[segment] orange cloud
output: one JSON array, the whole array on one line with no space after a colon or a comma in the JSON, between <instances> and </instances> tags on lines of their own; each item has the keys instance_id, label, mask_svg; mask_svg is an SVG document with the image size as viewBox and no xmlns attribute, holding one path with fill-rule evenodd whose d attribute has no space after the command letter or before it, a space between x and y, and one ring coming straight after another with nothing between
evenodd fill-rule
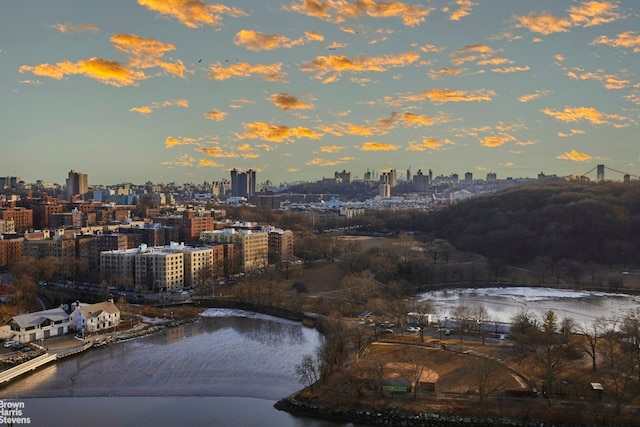
<instances>
[{"instance_id":1,"label":"orange cloud","mask_svg":"<svg viewBox=\"0 0 640 427\"><path fill-rule=\"evenodd\" d=\"M486 101L491 101L495 93L493 90L488 90L484 89L472 91L456 90L435 88L416 94L411 94L403 95L403 100L417 102L427 99L433 103L438 104L449 102L463 102Z\"/></svg>"},{"instance_id":2,"label":"orange cloud","mask_svg":"<svg viewBox=\"0 0 640 427\"><path fill-rule=\"evenodd\" d=\"M514 67L495 68L491 70L492 72L499 73L511 73L516 72L529 71L531 67L527 66L523 66L519 67L513 66Z\"/></svg>"},{"instance_id":3,"label":"orange cloud","mask_svg":"<svg viewBox=\"0 0 640 427\"><path fill-rule=\"evenodd\" d=\"M545 96L552 92L544 90L543 90L539 90L535 92L534 93L522 95L518 100L523 103L538 99L543 96Z\"/></svg>"},{"instance_id":4,"label":"orange cloud","mask_svg":"<svg viewBox=\"0 0 640 427\"><path fill-rule=\"evenodd\" d=\"M299 172L300 170L300 168L295 167L291 167L287 169L287 172L296 173L294 172Z\"/></svg>"},{"instance_id":5,"label":"orange cloud","mask_svg":"<svg viewBox=\"0 0 640 427\"><path fill-rule=\"evenodd\" d=\"M244 62L240 62L225 68L221 63L214 64L210 66L211 73L209 74L209 78L221 81L236 77L250 77L253 75L258 75L263 79L269 81L283 81L286 73L282 71L282 63L252 65Z\"/></svg>"},{"instance_id":6,"label":"orange cloud","mask_svg":"<svg viewBox=\"0 0 640 427\"><path fill-rule=\"evenodd\" d=\"M440 47L430 44L425 44L427 45L419 46L419 50L426 53L439 53L443 52L446 48L444 47Z\"/></svg>"},{"instance_id":7,"label":"orange cloud","mask_svg":"<svg viewBox=\"0 0 640 427\"><path fill-rule=\"evenodd\" d=\"M68 61L59 62L53 65L49 64L42 64L34 66L30 66L24 65L19 68L19 73L29 72L41 76L53 78L58 80L62 79L67 75L82 75L99 81L106 84L118 87L133 85L146 77L143 72L133 70L115 61L111 61L100 58L91 58L87 60L81 60L75 63Z\"/></svg>"},{"instance_id":8,"label":"orange cloud","mask_svg":"<svg viewBox=\"0 0 640 427\"><path fill-rule=\"evenodd\" d=\"M225 152L221 147L217 146L211 147L201 147L196 150L208 156L218 158L236 158L241 157L237 153L233 152Z\"/></svg>"},{"instance_id":9,"label":"orange cloud","mask_svg":"<svg viewBox=\"0 0 640 427\"><path fill-rule=\"evenodd\" d=\"M568 122L587 121L593 124L608 124L616 127L623 126L619 122L626 120L626 118L618 115L603 113L591 107L566 107L563 111L552 110L547 108L542 110L543 113L555 118L556 120L568 123Z\"/></svg>"},{"instance_id":10,"label":"orange cloud","mask_svg":"<svg viewBox=\"0 0 640 427\"><path fill-rule=\"evenodd\" d=\"M603 85L607 89L623 89L631 85L632 81L612 74L607 74L602 70L598 70L595 72L583 72L579 69L575 69L572 71L567 71L567 76L573 79L580 80L593 80L598 82Z\"/></svg>"},{"instance_id":11,"label":"orange cloud","mask_svg":"<svg viewBox=\"0 0 640 427\"><path fill-rule=\"evenodd\" d=\"M349 156L345 156L335 160L328 160L320 158L315 158L311 160L306 162L305 164L311 166L334 166L346 163L355 159Z\"/></svg>"},{"instance_id":12,"label":"orange cloud","mask_svg":"<svg viewBox=\"0 0 640 427\"><path fill-rule=\"evenodd\" d=\"M189 167L194 165L195 159L191 156L190 156L186 154L182 156L175 162L167 161L161 163L161 164L169 166L180 166Z\"/></svg>"},{"instance_id":13,"label":"orange cloud","mask_svg":"<svg viewBox=\"0 0 640 427\"><path fill-rule=\"evenodd\" d=\"M557 159L565 160L569 160L577 162L581 162L590 161L593 157L589 155L588 154L579 152L575 150L571 150L570 152L566 152L560 155L556 156Z\"/></svg>"},{"instance_id":14,"label":"orange cloud","mask_svg":"<svg viewBox=\"0 0 640 427\"><path fill-rule=\"evenodd\" d=\"M131 34L114 34L110 39L113 44L115 50L123 53L129 57L129 65L134 68L143 69L158 67L162 68L167 73L183 78L186 68L180 59L174 63L163 61L162 57L168 52L175 50L175 46L170 43L164 43L152 38L147 39Z\"/></svg>"},{"instance_id":15,"label":"orange cloud","mask_svg":"<svg viewBox=\"0 0 640 427\"><path fill-rule=\"evenodd\" d=\"M586 134L586 131L582 130L575 129L571 129L568 133L559 132L558 135L560 137L569 137L581 134Z\"/></svg>"},{"instance_id":16,"label":"orange cloud","mask_svg":"<svg viewBox=\"0 0 640 427\"><path fill-rule=\"evenodd\" d=\"M460 75L463 71L462 69L456 68L439 68L441 69L435 71L433 70L430 71L429 74L430 77L435 80L442 79L445 77L455 76Z\"/></svg>"},{"instance_id":17,"label":"orange cloud","mask_svg":"<svg viewBox=\"0 0 640 427\"><path fill-rule=\"evenodd\" d=\"M601 36L590 43L592 44L602 44L617 48L631 48L635 54L640 52L640 36L631 31L627 31L627 32L619 34L614 38L610 38L606 36Z\"/></svg>"},{"instance_id":18,"label":"orange cloud","mask_svg":"<svg viewBox=\"0 0 640 427\"><path fill-rule=\"evenodd\" d=\"M281 93L277 94L271 94L270 99L274 105L284 110L297 109L312 109L314 108L313 104L307 103L301 101L295 96L291 94L285 93Z\"/></svg>"},{"instance_id":19,"label":"orange cloud","mask_svg":"<svg viewBox=\"0 0 640 427\"><path fill-rule=\"evenodd\" d=\"M499 134L497 135L493 135L485 137L481 139L481 145L486 147L493 148L498 147L507 143L515 140L516 138L511 135L507 134Z\"/></svg>"},{"instance_id":20,"label":"orange cloud","mask_svg":"<svg viewBox=\"0 0 640 427\"><path fill-rule=\"evenodd\" d=\"M477 65L496 65L511 64L514 62L506 58L494 57L496 58L490 58L481 60L477 62Z\"/></svg>"},{"instance_id":21,"label":"orange cloud","mask_svg":"<svg viewBox=\"0 0 640 427\"><path fill-rule=\"evenodd\" d=\"M435 8L427 8L416 5L410 5L399 1L379 2L372 0L362 0L352 3L348 3L344 1L303 0L286 7L285 5L284 9L320 19L330 22L337 23L341 23L348 19L358 18L365 15L375 18L387 18L394 17L401 18L405 26L414 26L420 24Z\"/></svg>"},{"instance_id":22,"label":"orange cloud","mask_svg":"<svg viewBox=\"0 0 640 427\"><path fill-rule=\"evenodd\" d=\"M304 43L304 39L291 40L286 37L278 35L260 33L252 30L241 30L235 35L234 43L238 46L242 46L249 50L254 51L271 50L279 48L290 48Z\"/></svg>"},{"instance_id":23,"label":"orange cloud","mask_svg":"<svg viewBox=\"0 0 640 427\"><path fill-rule=\"evenodd\" d=\"M324 41L324 36L321 34L315 31L305 31L305 39L308 41L316 41L320 42Z\"/></svg>"},{"instance_id":24,"label":"orange cloud","mask_svg":"<svg viewBox=\"0 0 640 427\"><path fill-rule=\"evenodd\" d=\"M138 4L158 13L161 15L165 15L173 17L189 28L198 28L204 25L216 26L221 24L222 16L225 15L233 17L239 17L248 15L244 11L238 8L233 8L220 4L208 4L200 0L138 0Z\"/></svg>"},{"instance_id":25,"label":"orange cloud","mask_svg":"<svg viewBox=\"0 0 640 427\"><path fill-rule=\"evenodd\" d=\"M191 138L175 138L170 136L165 139L165 147L168 148L179 145L188 145L195 144L197 145L199 141L197 139Z\"/></svg>"},{"instance_id":26,"label":"orange cloud","mask_svg":"<svg viewBox=\"0 0 640 427\"><path fill-rule=\"evenodd\" d=\"M340 73L345 72L357 73L364 72L384 72L391 68L403 67L414 63L419 59L419 55L414 52L407 52L397 55L388 55L368 58L358 57L351 59L346 56L319 56L310 62L302 65L300 70L304 72L314 72L316 79L324 79L325 83L333 82L338 80ZM328 73L335 73L326 79L325 77Z\"/></svg>"},{"instance_id":27,"label":"orange cloud","mask_svg":"<svg viewBox=\"0 0 640 427\"><path fill-rule=\"evenodd\" d=\"M219 121L223 121L228 113L224 112L223 112L216 109L212 109L210 110L204 114L204 117L210 120Z\"/></svg>"},{"instance_id":28,"label":"orange cloud","mask_svg":"<svg viewBox=\"0 0 640 427\"><path fill-rule=\"evenodd\" d=\"M448 139L439 140L432 138L424 138L420 141L413 141L409 142L407 149L409 151L416 151L437 150L441 148L445 145L451 145L456 144Z\"/></svg>"},{"instance_id":29,"label":"orange cloud","mask_svg":"<svg viewBox=\"0 0 640 427\"><path fill-rule=\"evenodd\" d=\"M162 102L155 102L148 106L133 107L128 111L137 112L143 114L151 114L154 110L170 106L178 106L184 108L188 108L189 104L187 100L183 99L177 99L175 100L169 100Z\"/></svg>"},{"instance_id":30,"label":"orange cloud","mask_svg":"<svg viewBox=\"0 0 640 427\"><path fill-rule=\"evenodd\" d=\"M372 141L368 141L361 144L362 145L358 148L362 151L394 151L400 148L396 145L388 143L381 143Z\"/></svg>"},{"instance_id":31,"label":"orange cloud","mask_svg":"<svg viewBox=\"0 0 640 427\"><path fill-rule=\"evenodd\" d=\"M333 145L331 146L322 146L320 147L320 151L326 153L335 153L340 151L344 149L346 147L342 146L339 146Z\"/></svg>"},{"instance_id":32,"label":"orange cloud","mask_svg":"<svg viewBox=\"0 0 640 427\"><path fill-rule=\"evenodd\" d=\"M570 17L574 24L586 27L599 25L613 22L621 18L617 4L611 1L588 1L576 6L572 6L569 10Z\"/></svg>"},{"instance_id":33,"label":"orange cloud","mask_svg":"<svg viewBox=\"0 0 640 427\"><path fill-rule=\"evenodd\" d=\"M225 165L220 164L213 160L209 159L200 159L198 163L198 167L221 167Z\"/></svg>"},{"instance_id":34,"label":"orange cloud","mask_svg":"<svg viewBox=\"0 0 640 427\"><path fill-rule=\"evenodd\" d=\"M389 118L379 119L378 122L385 128L395 127L396 123L401 122L404 126L418 128L418 127L431 126L448 122L450 118L441 112L436 116L430 116L408 112L404 112L400 114L393 112Z\"/></svg>"},{"instance_id":35,"label":"orange cloud","mask_svg":"<svg viewBox=\"0 0 640 427\"><path fill-rule=\"evenodd\" d=\"M57 30L62 33L74 33L87 32L98 33L99 31L98 27L92 24L78 24L74 25L74 24L65 23L63 24L55 24L53 27Z\"/></svg>"},{"instance_id":36,"label":"orange cloud","mask_svg":"<svg viewBox=\"0 0 640 427\"><path fill-rule=\"evenodd\" d=\"M546 35L559 32L567 32L572 25L572 20L565 18L558 18L548 13L544 12L540 16L533 13L527 16L516 16L515 18L518 23L516 27L521 28L525 28L532 32L534 32Z\"/></svg>"},{"instance_id":37,"label":"orange cloud","mask_svg":"<svg viewBox=\"0 0 640 427\"><path fill-rule=\"evenodd\" d=\"M466 16L470 14L473 6L477 5L477 3L474 3L470 0L456 0L456 2L458 9L452 12L449 19L453 21L457 21Z\"/></svg>"},{"instance_id":38,"label":"orange cloud","mask_svg":"<svg viewBox=\"0 0 640 427\"><path fill-rule=\"evenodd\" d=\"M350 135L365 136L369 136L386 134L387 132L384 128L368 125L365 126L342 122L340 123L329 125L320 125L319 127L321 131L337 136Z\"/></svg>"},{"instance_id":39,"label":"orange cloud","mask_svg":"<svg viewBox=\"0 0 640 427\"><path fill-rule=\"evenodd\" d=\"M153 110L151 107L147 106L144 106L140 107L133 107L128 110L132 112L137 112L141 114L150 114L154 111Z\"/></svg>"},{"instance_id":40,"label":"orange cloud","mask_svg":"<svg viewBox=\"0 0 640 427\"><path fill-rule=\"evenodd\" d=\"M318 139L323 135L305 127L297 127L293 128L283 125L273 125L262 122L255 122L244 125L244 132L236 135L239 139L258 139L266 141L280 143L293 142L293 140L303 138Z\"/></svg>"},{"instance_id":41,"label":"orange cloud","mask_svg":"<svg viewBox=\"0 0 640 427\"><path fill-rule=\"evenodd\" d=\"M35 66L24 65L19 68L19 72L32 72L37 75L45 76L56 79L63 79L66 75L79 74L97 80L103 83L118 87L134 85L140 80L148 78L141 70L155 67L159 67L163 72L183 78L187 69L181 61L168 62L161 59L169 51L175 50L175 46L171 44L160 42L152 38L146 39L130 34L114 34L110 39L113 44L114 49L128 56L128 63L124 65L116 61L112 61L100 58L91 58L87 60L81 60L77 62L65 61L54 64L42 64Z\"/></svg>"}]
</instances>

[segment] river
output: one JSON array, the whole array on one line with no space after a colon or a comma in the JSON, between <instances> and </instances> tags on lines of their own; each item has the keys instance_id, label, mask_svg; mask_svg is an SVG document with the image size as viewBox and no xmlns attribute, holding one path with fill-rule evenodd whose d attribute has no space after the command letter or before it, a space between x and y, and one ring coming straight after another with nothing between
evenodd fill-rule
<instances>
[{"instance_id":1,"label":"river","mask_svg":"<svg viewBox=\"0 0 640 427\"><path fill-rule=\"evenodd\" d=\"M305 354L314 354L323 338L315 329L304 327L300 323L237 310L208 309L197 322L169 329L161 333L90 351L46 367L5 387L1 393L2 399L12 399L22 404L22 415L29 418L32 425L155 426L209 426L214 425L237 426L335 426L335 423L296 417L273 408L274 402L302 388L295 375L295 367Z\"/></svg>"}]
</instances>

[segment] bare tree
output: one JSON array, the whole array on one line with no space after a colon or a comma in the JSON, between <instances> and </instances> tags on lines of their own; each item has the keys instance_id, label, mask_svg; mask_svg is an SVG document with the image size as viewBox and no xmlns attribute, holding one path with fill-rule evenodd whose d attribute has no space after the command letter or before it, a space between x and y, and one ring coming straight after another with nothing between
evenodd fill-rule
<instances>
[{"instance_id":1,"label":"bare tree","mask_svg":"<svg viewBox=\"0 0 640 427\"><path fill-rule=\"evenodd\" d=\"M478 333L482 340L482 344L485 345L486 334L486 330L485 325L489 320L488 316L488 312L485 306L480 304L473 308L472 312L478 328Z\"/></svg>"},{"instance_id":2,"label":"bare tree","mask_svg":"<svg viewBox=\"0 0 640 427\"><path fill-rule=\"evenodd\" d=\"M456 320L458 325L458 331L460 342L462 342L463 338L464 331L466 327L467 322L471 317L471 310L467 305L460 304L453 309L453 316Z\"/></svg>"},{"instance_id":3,"label":"bare tree","mask_svg":"<svg viewBox=\"0 0 640 427\"><path fill-rule=\"evenodd\" d=\"M589 325L584 325L579 328L579 332L583 339L584 351L592 358L592 372L597 370L598 341L606 330L607 326L607 322L605 318L599 317L592 321Z\"/></svg>"},{"instance_id":4,"label":"bare tree","mask_svg":"<svg viewBox=\"0 0 640 427\"><path fill-rule=\"evenodd\" d=\"M318 363L316 359L315 360L311 354L305 354L302 359L301 363L295 366L295 371L298 378L299 382L309 387L313 393L313 385L318 381L319 377Z\"/></svg>"},{"instance_id":5,"label":"bare tree","mask_svg":"<svg viewBox=\"0 0 640 427\"><path fill-rule=\"evenodd\" d=\"M467 369L470 374L470 378L479 397L481 408L486 409L488 397L498 393L505 389L506 383L504 379L500 374L504 368L499 362L487 356L472 357L474 359L467 364Z\"/></svg>"}]
</instances>

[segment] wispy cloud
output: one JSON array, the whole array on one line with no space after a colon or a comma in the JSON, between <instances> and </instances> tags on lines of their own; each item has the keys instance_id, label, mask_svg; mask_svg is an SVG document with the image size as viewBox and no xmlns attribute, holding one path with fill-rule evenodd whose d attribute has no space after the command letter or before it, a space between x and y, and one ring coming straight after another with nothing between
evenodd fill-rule
<instances>
[{"instance_id":1,"label":"wispy cloud","mask_svg":"<svg viewBox=\"0 0 640 427\"><path fill-rule=\"evenodd\" d=\"M221 80L219 81L240 77L247 78L256 75L267 81L283 81L286 76L286 72L282 71L283 65L282 63L252 65L244 62L237 62L227 66L221 63L211 64L209 78L215 80Z\"/></svg>"},{"instance_id":2,"label":"wispy cloud","mask_svg":"<svg viewBox=\"0 0 640 427\"><path fill-rule=\"evenodd\" d=\"M199 0L138 0L138 4L162 15L173 17L186 26L190 28L198 28L203 25L216 26L221 25L222 17L225 15L233 17L239 17L248 15L242 9L230 7L220 4L209 4Z\"/></svg>"},{"instance_id":3,"label":"wispy cloud","mask_svg":"<svg viewBox=\"0 0 640 427\"><path fill-rule=\"evenodd\" d=\"M552 117L559 121L567 123L572 122L586 121L596 125L606 124L618 127L624 126L624 122L629 119L620 115L603 113L592 107L567 107L563 110L554 110L547 108L542 110L543 113Z\"/></svg>"},{"instance_id":4,"label":"wispy cloud","mask_svg":"<svg viewBox=\"0 0 640 427\"><path fill-rule=\"evenodd\" d=\"M631 31L626 32L622 33L613 38L606 36L601 36L592 41L591 44L601 44L610 46L616 48L630 48L635 53L640 53L640 35L637 34Z\"/></svg>"},{"instance_id":5,"label":"wispy cloud","mask_svg":"<svg viewBox=\"0 0 640 427\"><path fill-rule=\"evenodd\" d=\"M320 147L320 151L324 153L336 153L346 148L343 146L332 145L330 146L322 146Z\"/></svg>"},{"instance_id":6,"label":"wispy cloud","mask_svg":"<svg viewBox=\"0 0 640 427\"><path fill-rule=\"evenodd\" d=\"M399 95L396 99L402 102L423 102L424 100L428 100L435 104L440 104L450 102L468 102L491 101L495 95L494 91L489 89L469 90L457 90L437 88L433 88L419 93L412 93ZM393 98L386 101L390 103L394 102Z\"/></svg>"},{"instance_id":7,"label":"wispy cloud","mask_svg":"<svg viewBox=\"0 0 640 427\"><path fill-rule=\"evenodd\" d=\"M623 18L618 9L619 9L617 2L609 1L586 1L578 5L571 6L567 12L569 16L563 17L558 17L546 12L540 14L532 13L526 16L518 16L514 17L517 28L525 28L532 32L548 35L561 32L567 32L573 27L579 26L584 27L589 27L609 23Z\"/></svg>"},{"instance_id":8,"label":"wispy cloud","mask_svg":"<svg viewBox=\"0 0 640 427\"><path fill-rule=\"evenodd\" d=\"M574 149L568 152L566 152L555 157L558 159L563 160L570 160L576 162L581 162L590 161L593 157L585 153L579 152Z\"/></svg>"},{"instance_id":9,"label":"wispy cloud","mask_svg":"<svg viewBox=\"0 0 640 427\"><path fill-rule=\"evenodd\" d=\"M239 139L257 139L277 143L289 143L301 138L318 139L323 135L307 127L289 127L285 125L274 125L262 122L252 122L244 125L244 132L235 135Z\"/></svg>"},{"instance_id":10,"label":"wispy cloud","mask_svg":"<svg viewBox=\"0 0 640 427\"><path fill-rule=\"evenodd\" d=\"M601 70L591 72L587 72L578 68L566 71L567 76L576 80L593 80L603 85L607 89L623 89L631 85L633 83L627 78L613 74L609 74Z\"/></svg>"},{"instance_id":11,"label":"wispy cloud","mask_svg":"<svg viewBox=\"0 0 640 427\"><path fill-rule=\"evenodd\" d=\"M417 151L419 152L429 150L437 150L441 149L444 145L454 145L455 143L448 139L444 139L424 138L419 141L410 141L407 148L408 151Z\"/></svg>"},{"instance_id":12,"label":"wispy cloud","mask_svg":"<svg viewBox=\"0 0 640 427\"><path fill-rule=\"evenodd\" d=\"M395 151L399 149L397 145L389 143L383 143L372 141L366 141L358 148L362 151Z\"/></svg>"},{"instance_id":13,"label":"wispy cloud","mask_svg":"<svg viewBox=\"0 0 640 427\"><path fill-rule=\"evenodd\" d=\"M46 63L34 66L23 65L18 68L20 73L30 72L36 75L60 80L69 75L83 75L109 85L120 87L124 86L135 85L138 81L146 78L145 74L141 71L134 70L116 61L112 61L99 58L92 58L87 60L81 60L76 62L64 61L53 64Z\"/></svg>"},{"instance_id":14,"label":"wispy cloud","mask_svg":"<svg viewBox=\"0 0 640 427\"><path fill-rule=\"evenodd\" d=\"M574 129L572 129L568 132L559 132L558 135L560 137L569 137L577 135L586 134L586 131L582 130Z\"/></svg>"},{"instance_id":15,"label":"wispy cloud","mask_svg":"<svg viewBox=\"0 0 640 427\"><path fill-rule=\"evenodd\" d=\"M61 23L63 24L58 23L52 27L62 33L76 33L87 32L98 33L100 29L96 26L88 23L79 24Z\"/></svg>"},{"instance_id":16,"label":"wispy cloud","mask_svg":"<svg viewBox=\"0 0 640 427\"><path fill-rule=\"evenodd\" d=\"M529 102L540 98L548 95L552 92L551 91L545 90L538 90L533 93L523 95L518 98L519 101L523 103Z\"/></svg>"},{"instance_id":17,"label":"wispy cloud","mask_svg":"<svg viewBox=\"0 0 640 427\"><path fill-rule=\"evenodd\" d=\"M400 18L405 26L413 26L418 25L423 22L426 18L435 8L429 8L417 5L411 5L400 1L378 2L371 0L360 0L353 3L349 3L345 1L329 0L304 0L284 7L286 11L288 10L334 23L342 23L347 19L356 19L364 15L374 18Z\"/></svg>"},{"instance_id":18,"label":"wispy cloud","mask_svg":"<svg viewBox=\"0 0 640 427\"><path fill-rule=\"evenodd\" d=\"M292 40L284 36L273 34L266 34L251 30L240 30L235 37L234 42L237 46L241 46L249 50L254 51L273 50L279 48L290 48L304 44L305 39L301 37L295 40Z\"/></svg>"},{"instance_id":19,"label":"wispy cloud","mask_svg":"<svg viewBox=\"0 0 640 427\"><path fill-rule=\"evenodd\" d=\"M306 165L311 166L331 167L347 163L355 159L353 157L349 156L345 156L338 159L331 160L320 158L315 158L305 163Z\"/></svg>"},{"instance_id":20,"label":"wispy cloud","mask_svg":"<svg viewBox=\"0 0 640 427\"><path fill-rule=\"evenodd\" d=\"M177 99L173 100L169 100L161 102L155 102L150 105L137 107L132 107L129 111L133 112L137 112L141 114L151 114L155 110L171 106L178 106L184 108L188 108L189 104L188 100L182 99Z\"/></svg>"},{"instance_id":21,"label":"wispy cloud","mask_svg":"<svg viewBox=\"0 0 640 427\"><path fill-rule=\"evenodd\" d=\"M346 56L339 56L335 55L325 56L318 56L313 60L304 64L300 68L301 71L315 73L314 78L322 80L326 83L338 81L341 73L347 72L351 73L372 72L384 72L392 68L403 67L415 63L420 58L419 54L410 51L396 55L388 55L377 57L358 57L350 58ZM325 77L330 73L330 77Z\"/></svg>"},{"instance_id":22,"label":"wispy cloud","mask_svg":"<svg viewBox=\"0 0 640 427\"><path fill-rule=\"evenodd\" d=\"M455 0L457 7L456 9L452 11L448 8L444 12L451 12L449 18L449 19L453 21L457 21L471 14L472 8L478 3L474 3L470 0Z\"/></svg>"}]
</instances>

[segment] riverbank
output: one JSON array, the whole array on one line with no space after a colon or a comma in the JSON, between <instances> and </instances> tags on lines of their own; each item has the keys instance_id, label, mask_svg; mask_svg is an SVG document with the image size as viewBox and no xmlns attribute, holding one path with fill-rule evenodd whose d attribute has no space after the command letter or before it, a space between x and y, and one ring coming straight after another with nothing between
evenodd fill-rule
<instances>
[{"instance_id":1,"label":"riverbank","mask_svg":"<svg viewBox=\"0 0 640 427\"><path fill-rule=\"evenodd\" d=\"M385 411L361 410L341 408L323 407L298 401L291 396L278 401L273 407L297 416L309 417L344 423L352 423L360 425L381 426L424 427L457 427L461 426L470 427L508 426L519 427L538 427L545 424L541 421L527 420L517 420L502 418L480 418L468 416L443 416L433 413L408 414L393 410ZM558 427L569 426L575 426L575 424L553 424Z\"/></svg>"}]
</instances>

